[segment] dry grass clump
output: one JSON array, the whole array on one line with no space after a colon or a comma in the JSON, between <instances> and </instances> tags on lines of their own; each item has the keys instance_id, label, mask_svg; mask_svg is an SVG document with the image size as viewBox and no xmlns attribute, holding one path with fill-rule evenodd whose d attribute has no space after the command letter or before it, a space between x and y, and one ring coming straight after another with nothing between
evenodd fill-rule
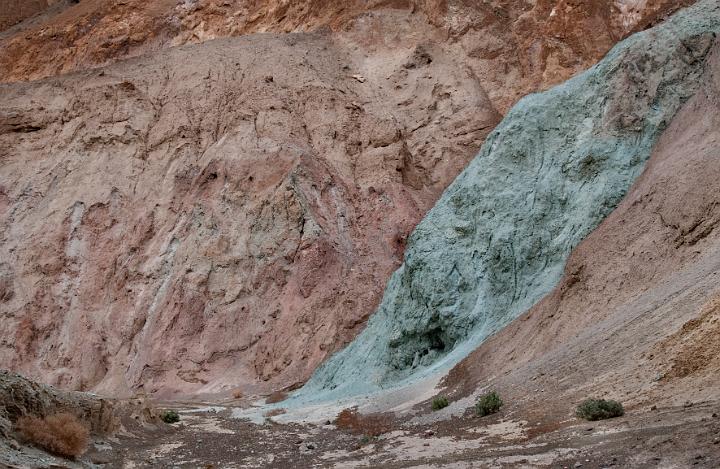
<instances>
[{"instance_id":1,"label":"dry grass clump","mask_svg":"<svg viewBox=\"0 0 720 469\"><path fill-rule=\"evenodd\" d=\"M368 437L376 437L388 432L392 429L391 421L391 417L387 414L378 413L374 414L360 414L355 407L352 409L345 409L338 414L335 421L335 425L340 429L348 430L354 433L362 434Z\"/></svg>"},{"instance_id":2,"label":"dry grass clump","mask_svg":"<svg viewBox=\"0 0 720 469\"><path fill-rule=\"evenodd\" d=\"M23 416L17 421L16 426L19 432L28 440L35 445L61 456L74 458L83 454L87 449L89 437L89 429L75 415L65 412L61 412L42 418L31 416Z\"/></svg>"},{"instance_id":3,"label":"dry grass clump","mask_svg":"<svg viewBox=\"0 0 720 469\"><path fill-rule=\"evenodd\" d=\"M285 400L288 396L289 395L285 392L281 391L275 391L269 395L266 399L266 403L268 404L277 403Z\"/></svg>"},{"instance_id":4,"label":"dry grass clump","mask_svg":"<svg viewBox=\"0 0 720 469\"><path fill-rule=\"evenodd\" d=\"M286 410L282 408L277 408L265 412L263 415L264 417L268 418L285 414Z\"/></svg>"}]
</instances>

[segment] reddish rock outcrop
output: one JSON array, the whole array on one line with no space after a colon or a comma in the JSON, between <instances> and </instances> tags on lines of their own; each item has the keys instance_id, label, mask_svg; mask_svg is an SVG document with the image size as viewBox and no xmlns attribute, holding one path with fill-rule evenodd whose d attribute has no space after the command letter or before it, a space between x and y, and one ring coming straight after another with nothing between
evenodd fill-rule
<instances>
[{"instance_id":1,"label":"reddish rock outcrop","mask_svg":"<svg viewBox=\"0 0 720 469\"><path fill-rule=\"evenodd\" d=\"M3 234L4 301L3 305L1 364L64 387L115 392L128 388L220 391L224 385L249 387L258 382L291 383L303 380L324 357L353 337L373 310L388 276L401 259L405 237L500 118L468 69L438 48L427 47L433 63L406 69L415 52L384 58L382 69L361 68L357 60L322 34L291 36L257 36L169 50L153 57L60 79L2 88Z\"/></svg>"},{"instance_id":2,"label":"reddish rock outcrop","mask_svg":"<svg viewBox=\"0 0 720 469\"><path fill-rule=\"evenodd\" d=\"M348 40L370 54L380 45L404 50L412 43L427 40L461 51L499 109L504 112L521 96L562 81L595 62L611 47L630 32L650 26L693 0L626 0L577 2L568 0L495 0L488 2L461 0L325 0L308 2L243 0L126 0L115 2L84 0L80 2L38 1L38 11L43 3L57 3L40 21L30 21L16 28L2 40L0 55L0 81L36 79L75 70L102 65L169 46L196 43L218 38L269 32L307 32L326 29L349 36ZM416 17L415 28L409 29L402 19L395 16L400 12ZM18 12L17 18L26 17L31 10L24 4L8 10ZM391 26L398 19L397 30Z\"/></svg>"},{"instance_id":3,"label":"reddish rock outcrop","mask_svg":"<svg viewBox=\"0 0 720 469\"><path fill-rule=\"evenodd\" d=\"M45 0L6 0L3 4L0 14L0 32L20 23L24 20L45 11L51 5L56 2Z\"/></svg>"},{"instance_id":4,"label":"reddish rock outcrop","mask_svg":"<svg viewBox=\"0 0 720 469\"><path fill-rule=\"evenodd\" d=\"M639 7L636 13L602 2L443 2L198 2L85 0L10 29L0 40L0 75L7 81L34 79L105 64L144 53L148 55L105 67L30 83L5 84L0 90L0 365L65 388L93 389L115 394L141 390L149 392L213 393L239 387L251 393L303 382L321 361L356 335L376 306L387 279L401 259L405 237L472 156L503 113L520 96L564 79L594 62L620 37L678 7L678 2L615 2ZM261 34L166 49L171 45L255 32L317 30L311 34Z\"/></svg>"}]
</instances>

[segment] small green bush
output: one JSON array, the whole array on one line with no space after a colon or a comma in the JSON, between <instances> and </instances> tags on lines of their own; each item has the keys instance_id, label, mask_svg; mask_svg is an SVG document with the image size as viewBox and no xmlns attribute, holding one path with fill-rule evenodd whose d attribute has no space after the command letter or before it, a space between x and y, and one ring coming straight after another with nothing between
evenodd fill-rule
<instances>
[{"instance_id":1,"label":"small green bush","mask_svg":"<svg viewBox=\"0 0 720 469\"><path fill-rule=\"evenodd\" d=\"M432 402L432 410L435 411L442 409L448 406L449 404L448 400L446 397L442 396L437 396L439 397L434 398Z\"/></svg>"},{"instance_id":2,"label":"small green bush","mask_svg":"<svg viewBox=\"0 0 720 469\"><path fill-rule=\"evenodd\" d=\"M577 417L592 421L607 419L617 417L624 415L624 410L622 404L614 400L594 399L591 398L584 401L577 407L576 412Z\"/></svg>"},{"instance_id":3,"label":"small green bush","mask_svg":"<svg viewBox=\"0 0 720 469\"><path fill-rule=\"evenodd\" d=\"M179 415L176 411L172 410L167 410L161 414L161 419L166 423L171 424L176 423L180 420L180 416Z\"/></svg>"},{"instance_id":4,"label":"small green bush","mask_svg":"<svg viewBox=\"0 0 720 469\"><path fill-rule=\"evenodd\" d=\"M498 412L503 405L503 402L497 392L493 391L480 397L475 406L477 414L482 417L488 415Z\"/></svg>"}]
</instances>

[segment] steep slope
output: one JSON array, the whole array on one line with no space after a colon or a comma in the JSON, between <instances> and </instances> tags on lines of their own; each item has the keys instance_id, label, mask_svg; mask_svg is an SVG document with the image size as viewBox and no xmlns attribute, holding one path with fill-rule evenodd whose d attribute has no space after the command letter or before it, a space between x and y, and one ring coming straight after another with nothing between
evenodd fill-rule
<instances>
[{"instance_id":1,"label":"steep slope","mask_svg":"<svg viewBox=\"0 0 720 469\"><path fill-rule=\"evenodd\" d=\"M381 43L400 50L421 38L442 43L462 53L473 72L480 78L497 108L504 112L525 94L560 82L593 64L620 39L632 31L645 28L693 0L597 0L578 2L563 0L497 0L482 2L462 0L356 0L349 1L225 0L127 0L115 2L88 0L58 2L44 18L18 27L0 39L0 81L36 79L113 62L168 47L226 37L268 32L307 32L325 29L341 34L354 31L354 42L368 54ZM432 27L434 32L428 34L425 27L416 27L409 42L407 31L377 29L379 17L393 23L393 12L403 12Z\"/></svg>"},{"instance_id":2,"label":"steep slope","mask_svg":"<svg viewBox=\"0 0 720 469\"><path fill-rule=\"evenodd\" d=\"M105 70L36 84L7 86L2 89L3 305L1 364L67 387L113 392L132 388L196 389L212 381L210 391L276 377L281 382L299 381L334 347L351 337L374 306L382 284L399 260L405 235L465 162L465 156L499 119L481 88L460 64L432 48L433 63L409 71L402 65L412 59L412 51L388 64L381 77L366 75L404 89L390 96L353 78L353 58L322 35L265 36L177 49Z\"/></svg>"},{"instance_id":3,"label":"steep slope","mask_svg":"<svg viewBox=\"0 0 720 469\"><path fill-rule=\"evenodd\" d=\"M6 0L3 4L2 10L0 10L0 32L20 23L24 20L48 9L49 6L56 2L52 0Z\"/></svg>"},{"instance_id":4,"label":"steep slope","mask_svg":"<svg viewBox=\"0 0 720 469\"><path fill-rule=\"evenodd\" d=\"M320 367L300 393L298 399L326 399L382 389L412 375L412 380L446 369L469 353L473 348L535 304L559 282L569 252L612 211L641 172L655 142L685 100L699 88L708 53L720 28L720 4L707 0L676 15L665 24L625 40L593 69L547 92L526 97L515 106L486 141L480 153L448 189L410 237L403 265L393 274L377 312L355 341Z\"/></svg>"},{"instance_id":5,"label":"steep slope","mask_svg":"<svg viewBox=\"0 0 720 469\"><path fill-rule=\"evenodd\" d=\"M301 383L328 356L355 336L376 306L389 275L400 263L407 234L473 155L505 110L522 94L561 79L587 66L628 30L651 23L678 3L638 3L638 11L612 9L603 2L577 4L561 2L421 3L358 2L341 9L339 4L291 2L103 2L85 0L17 25L1 37L3 77L8 80L34 78L102 63L180 43L256 31L325 28L314 34L258 35L169 49L102 69L28 84L7 84L0 89L0 216L2 247L0 270L0 365L62 387L109 392L227 392L234 387L264 391ZM226 30L225 9L244 5L234 32ZM189 26L174 30L165 27L177 12ZM208 33L177 40L187 28Z\"/></svg>"},{"instance_id":6,"label":"steep slope","mask_svg":"<svg viewBox=\"0 0 720 469\"><path fill-rule=\"evenodd\" d=\"M579 400L590 394L609 395L622 400L632 407L677 405L716 399L720 373L718 333L720 257L720 147L717 142L720 125L720 49L714 45L709 68L696 95L685 104L658 141L646 168L619 207L571 254L562 280L549 296L481 346L451 372L447 384L467 395L479 386L496 386L530 407L541 397L527 388L541 388L557 402Z\"/></svg>"}]
</instances>

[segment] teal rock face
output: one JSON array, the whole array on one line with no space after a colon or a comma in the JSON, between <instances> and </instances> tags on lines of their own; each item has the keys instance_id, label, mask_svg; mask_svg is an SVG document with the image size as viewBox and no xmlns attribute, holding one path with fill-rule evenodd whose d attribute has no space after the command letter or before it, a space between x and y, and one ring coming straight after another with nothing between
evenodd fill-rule
<instances>
[{"instance_id":1,"label":"teal rock face","mask_svg":"<svg viewBox=\"0 0 720 469\"><path fill-rule=\"evenodd\" d=\"M372 392L445 370L546 295L559 282L569 252L612 211L641 172L655 141L684 101L694 93L720 26L720 6L716 0L699 2L658 27L633 36L616 46L602 62L578 77L544 93L527 96L516 105L486 141L479 154L447 190L410 237L403 265L394 273L387 286L382 302L363 332L349 346L326 362L294 397L294 401L317 401Z\"/></svg>"}]
</instances>

